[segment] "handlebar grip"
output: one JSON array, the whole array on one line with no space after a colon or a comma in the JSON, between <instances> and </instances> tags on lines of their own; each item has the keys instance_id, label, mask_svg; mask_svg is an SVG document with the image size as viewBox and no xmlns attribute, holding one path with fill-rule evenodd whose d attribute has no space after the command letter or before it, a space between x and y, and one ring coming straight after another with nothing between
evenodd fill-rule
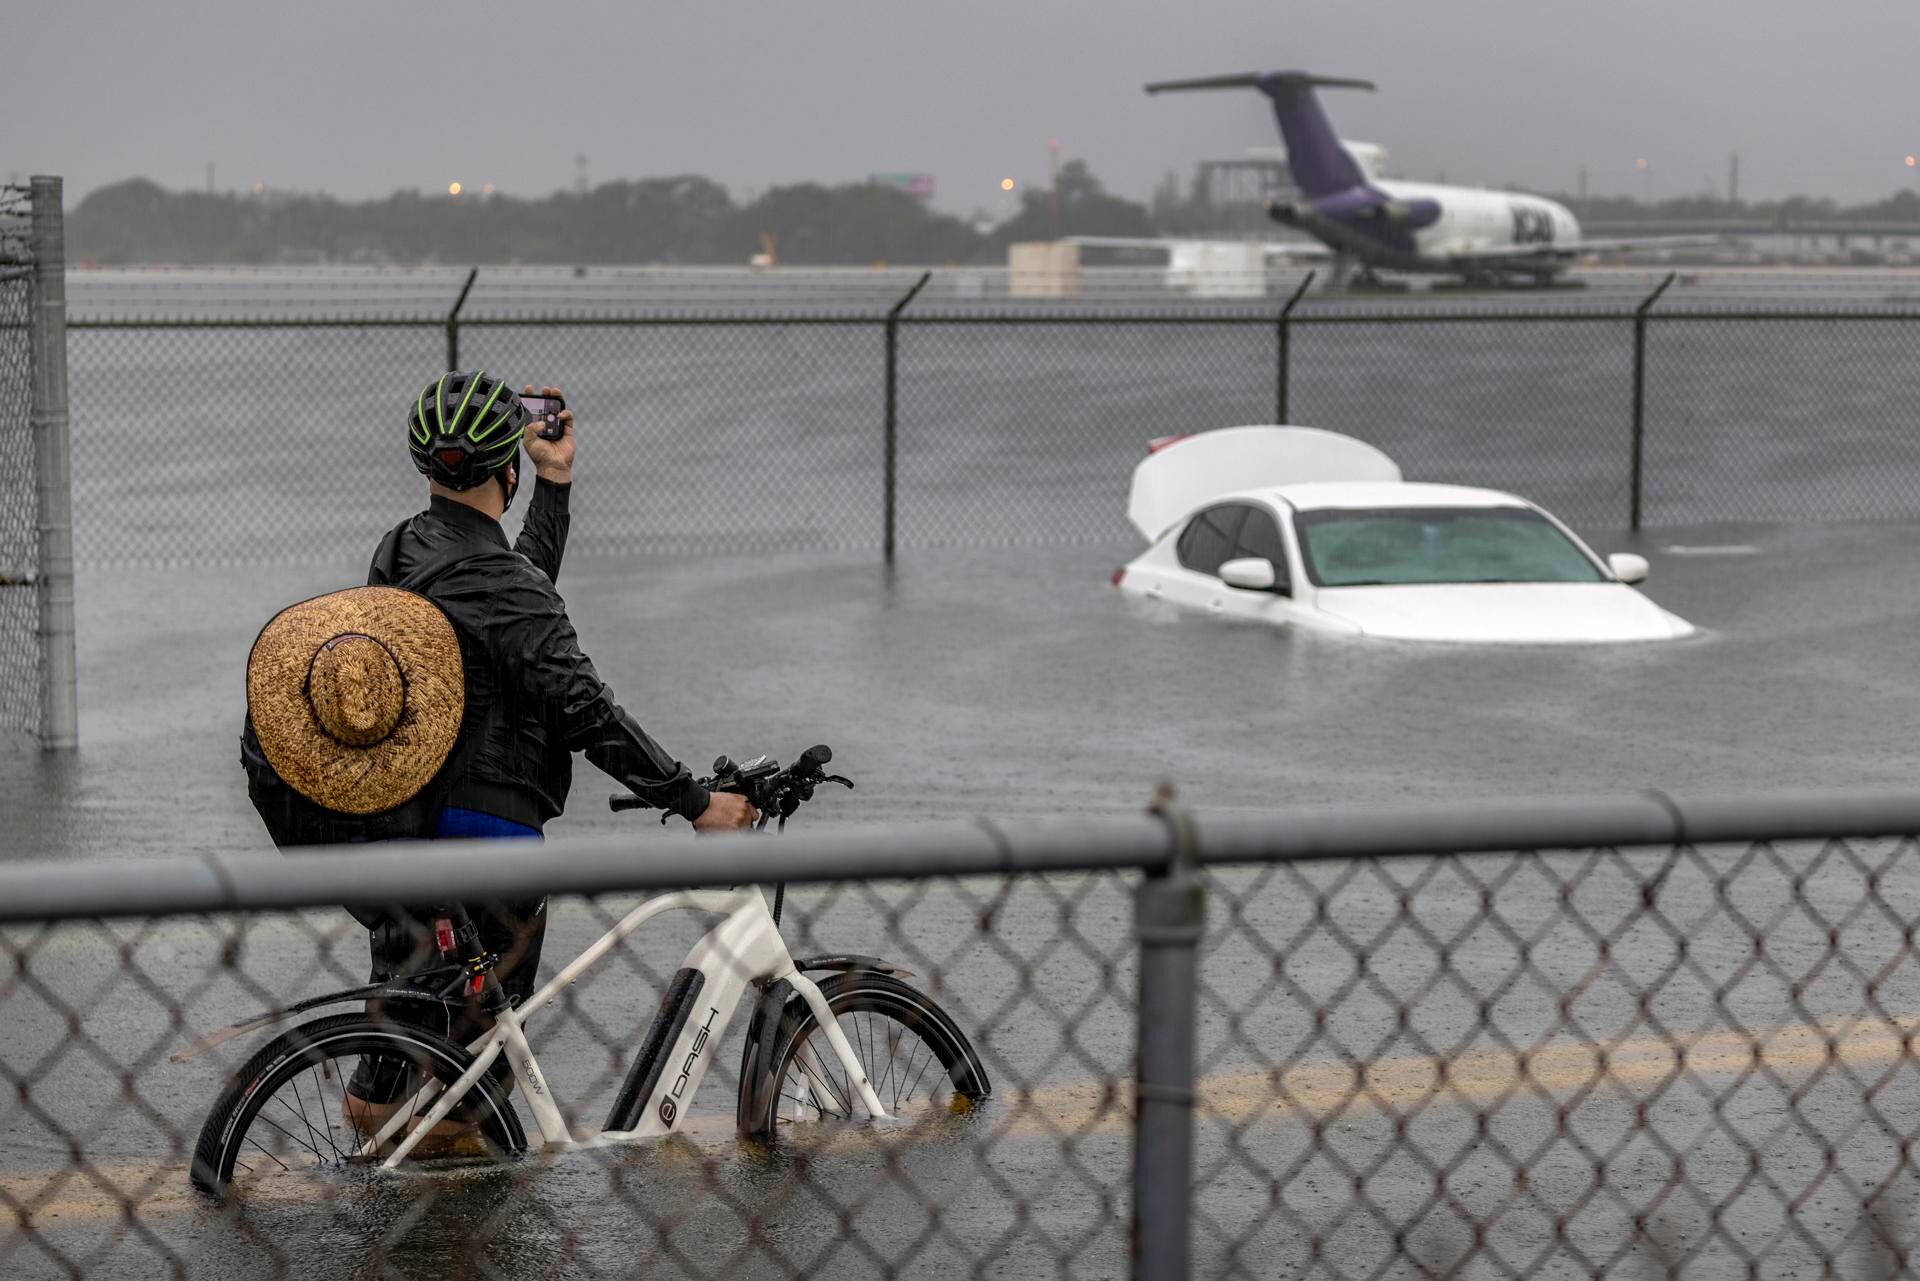
<instances>
[{"instance_id":1,"label":"handlebar grip","mask_svg":"<svg viewBox=\"0 0 1920 1281\"><path fill-rule=\"evenodd\" d=\"M611 810L617 812L633 809L645 808L645 802L635 794L628 792L618 792L610 795L608 803Z\"/></svg>"},{"instance_id":2,"label":"handlebar grip","mask_svg":"<svg viewBox=\"0 0 1920 1281\"><path fill-rule=\"evenodd\" d=\"M796 763L794 768L802 772L811 772L831 762L833 755L829 745L817 744L804 752Z\"/></svg>"}]
</instances>

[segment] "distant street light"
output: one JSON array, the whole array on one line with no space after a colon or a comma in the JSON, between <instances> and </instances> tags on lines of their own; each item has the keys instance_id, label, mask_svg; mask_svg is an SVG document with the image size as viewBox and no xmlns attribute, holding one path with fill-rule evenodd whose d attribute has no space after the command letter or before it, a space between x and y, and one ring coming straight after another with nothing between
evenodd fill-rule
<instances>
[{"instance_id":1,"label":"distant street light","mask_svg":"<svg viewBox=\"0 0 1920 1281\"><path fill-rule=\"evenodd\" d=\"M1010 177L1002 179L1000 183L1001 190L1008 192L1014 191L1015 181Z\"/></svg>"},{"instance_id":2,"label":"distant street light","mask_svg":"<svg viewBox=\"0 0 1920 1281\"><path fill-rule=\"evenodd\" d=\"M1905 158L1906 167L1913 168L1920 166L1920 158L1913 154L1908 154Z\"/></svg>"},{"instance_id":3,"label":"distant street light","mask_svg":"<svg viewBox=\"0 0 1920 1281\"><path fill-rule=\"evenodd\" d=\"M457 197L461 193L462 187L461 183L457 181L449 183L448 190L449 195Z\"/></svg>"},{"instance_id":4,"label":"distant street light","mask_svg":"<svg viewBox=\"0 0 1920 1281\"><path fill-rule=\"evenodd\" d=\"M483 184L482 193L489 195L494 194L495 190L495 185L491 183Z\"/></svg>"}]
</instances>

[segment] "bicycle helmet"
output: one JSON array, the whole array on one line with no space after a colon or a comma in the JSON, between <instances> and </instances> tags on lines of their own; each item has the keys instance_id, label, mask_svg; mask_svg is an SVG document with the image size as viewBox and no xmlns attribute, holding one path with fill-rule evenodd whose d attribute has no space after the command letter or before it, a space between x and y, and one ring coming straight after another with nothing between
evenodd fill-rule
<instances>
[{"instance_id":1,"label":"bicycle helmet","mask_svg":"<svg viewBox=\"0 0 1920 1281\"><path fill-rule=\"evenodd\" d=\"M496 476L515 459L529 415L519 398L506 384L481 372L449 371L425 386L408 415L408 446L416 469L432 481L457 491L469 490Z\"/></svg>"}]
</instances>

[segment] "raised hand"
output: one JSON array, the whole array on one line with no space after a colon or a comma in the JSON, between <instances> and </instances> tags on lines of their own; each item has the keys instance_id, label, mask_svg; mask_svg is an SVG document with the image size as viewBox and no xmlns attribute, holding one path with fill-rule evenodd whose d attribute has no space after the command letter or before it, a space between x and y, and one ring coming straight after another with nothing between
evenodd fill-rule
<instances>
[{"instance_id":1,"label":"raised hand","mask_svg":"<svg viewBox=\"0 0 1920 1281\"><path fill-rule=\"evenodd\" d=\"M531 423L523 439L523 444L538 476L551 482L563 484L570 483L575 454L574 411L569 408L561 411L558 418L563 430L559 438L551 441L541 438ZM537 391L531 383L523 386L523 394L564 397L559 387L547 386Z\"/></svg>"}]
</instances>

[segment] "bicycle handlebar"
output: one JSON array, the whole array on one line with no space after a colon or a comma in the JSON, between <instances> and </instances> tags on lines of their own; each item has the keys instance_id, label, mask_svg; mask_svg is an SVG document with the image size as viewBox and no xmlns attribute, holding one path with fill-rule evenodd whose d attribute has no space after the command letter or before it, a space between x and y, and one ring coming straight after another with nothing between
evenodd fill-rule
<instances>
[{"instance_id":1,"label":"bicycle handlebar","mask_svg":"<svg viewBox=\"0 0 1920 1281\"><path fill-rule=\"evenodd\" d=\"M711 791L733 792L744 796L761 813L760 827L776 816L781 825L805 802L812 800L816 786L830 782L852 789L855 784L843 776L826 774L823 767L832 761L833 753L826 744L818 744L805 750L792 766L782 770L778 762L764 755L739 765L723 754L714 761L712 776L697 780ZM609 808L616 812L647 806L641 798L627 791L610 795Z\"/></svg>"}]
</instances>

